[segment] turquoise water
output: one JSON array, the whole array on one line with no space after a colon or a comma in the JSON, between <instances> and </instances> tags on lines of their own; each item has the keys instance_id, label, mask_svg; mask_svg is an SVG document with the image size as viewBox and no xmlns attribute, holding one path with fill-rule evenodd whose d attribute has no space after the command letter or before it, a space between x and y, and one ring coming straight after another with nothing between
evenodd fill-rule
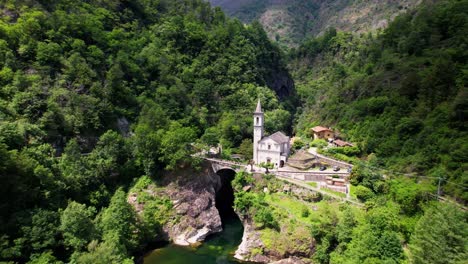
<instances>
[{"instance_id":1,"label":"turquoise water","mask_svg":"<svg viewBox=\"0 0 468 264\"><path fill-rule=\"evenodd\" d=\"M240 221L236 215L232 215L227 217L223 217L223 231L210 237L200 246L198 248L177 246L172 244L165 247L156 249L149 253L144 259L144 264L187 264L236 263L240 263L233 258L234 253L242 239L243 227Z\"/></svg>"}]
</instances>

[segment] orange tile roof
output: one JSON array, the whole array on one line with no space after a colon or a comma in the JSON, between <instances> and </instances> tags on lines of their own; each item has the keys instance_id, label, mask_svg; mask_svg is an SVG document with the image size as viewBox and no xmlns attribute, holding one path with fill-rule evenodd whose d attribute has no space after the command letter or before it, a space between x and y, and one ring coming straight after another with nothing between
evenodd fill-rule
<instances>
[{"instance_id":1,"label":"orange tile roof","mask_svg":"<svg viewBox=\"0 0 468 264\"><path fill-rule=\"evenodd\" d=\"M312 128L313 131L317 133L325 131L333 131L328 128L320 126L315 126L317 127Z\"/></svg>"}]
</instances>

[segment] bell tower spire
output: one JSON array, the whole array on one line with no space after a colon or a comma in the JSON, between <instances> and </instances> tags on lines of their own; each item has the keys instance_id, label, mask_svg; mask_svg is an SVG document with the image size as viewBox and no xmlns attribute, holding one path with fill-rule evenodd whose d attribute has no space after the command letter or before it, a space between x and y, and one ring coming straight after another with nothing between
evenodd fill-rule
<instances>
[{"instance_id":1,"label":"bell tower spire","mask_svg":"<svg viewBox=\"0 0 468 264\"><path fill-rule=\"evenodd\" d=\"M254 121L253 142L253 157L255 164L258 164L258 142L263 138L264 128L264 114L262 110L260 99L258 99L258 100L255 112L253 114Z\"/></svg>"}]
</instances>

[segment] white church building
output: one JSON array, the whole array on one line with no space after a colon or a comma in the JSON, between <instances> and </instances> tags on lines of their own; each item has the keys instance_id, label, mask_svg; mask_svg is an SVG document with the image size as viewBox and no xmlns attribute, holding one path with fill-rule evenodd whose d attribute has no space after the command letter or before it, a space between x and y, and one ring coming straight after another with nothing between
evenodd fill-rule
<instances>
[{"instance_id":1,"label":"white church building","mask_svg":"<svg viewBox=\"0 0 468 264\"><path fill-rule=\"evenodd\" d=\"M255 111L253 115L254 119L253 153L253 157L255 164L259 164L263 162L268 163L272 163L275 168L283 167L288 157L290 150L290 138L279 131L269 136L264 137L264 112L263 114L260 100L258 100L257 106Z\"/></svg>"}]
</instances>

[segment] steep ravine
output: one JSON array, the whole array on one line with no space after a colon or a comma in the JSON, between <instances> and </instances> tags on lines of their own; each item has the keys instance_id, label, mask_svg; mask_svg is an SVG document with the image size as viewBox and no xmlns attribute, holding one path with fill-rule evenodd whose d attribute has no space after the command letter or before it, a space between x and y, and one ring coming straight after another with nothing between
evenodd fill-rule
<instances>
[{"instance_id":1,"label":"steep ravine","mask_svg":"<svg viewBox=\"0 0 468 264\"><path fill-rule=\"evenodd\" d=\"M165 176L158 187L150 186L143 191L157 197L169 197L173 205L173 212L170 220L165 223L159 232L163 234L154 240L170 242L167 246L154 250L144 258L144 263L163 263L167 261L174 263L181 263L189 259L194 263L216 263L222 259L222 263L254 262L261 263L270 263L276 261L280 263L304 263L301 259L310 255L311 251L306 252L289 250L287 254L282 254L264 244L261 238L261 233L251 219L253 217L235 213L233 208L234 200L234 193L231 183L236 173L231 170L221 170L216 175L208 164L204 164L203 169L197 172L190 170ZM128 200L140 214L145 210L145 205L138 202L138 196L134 193L130 193ZM279 232L281 236L287 236L287 233ZM296 241L301 244L307 241Z\"/></svg>"}]
</instances>

